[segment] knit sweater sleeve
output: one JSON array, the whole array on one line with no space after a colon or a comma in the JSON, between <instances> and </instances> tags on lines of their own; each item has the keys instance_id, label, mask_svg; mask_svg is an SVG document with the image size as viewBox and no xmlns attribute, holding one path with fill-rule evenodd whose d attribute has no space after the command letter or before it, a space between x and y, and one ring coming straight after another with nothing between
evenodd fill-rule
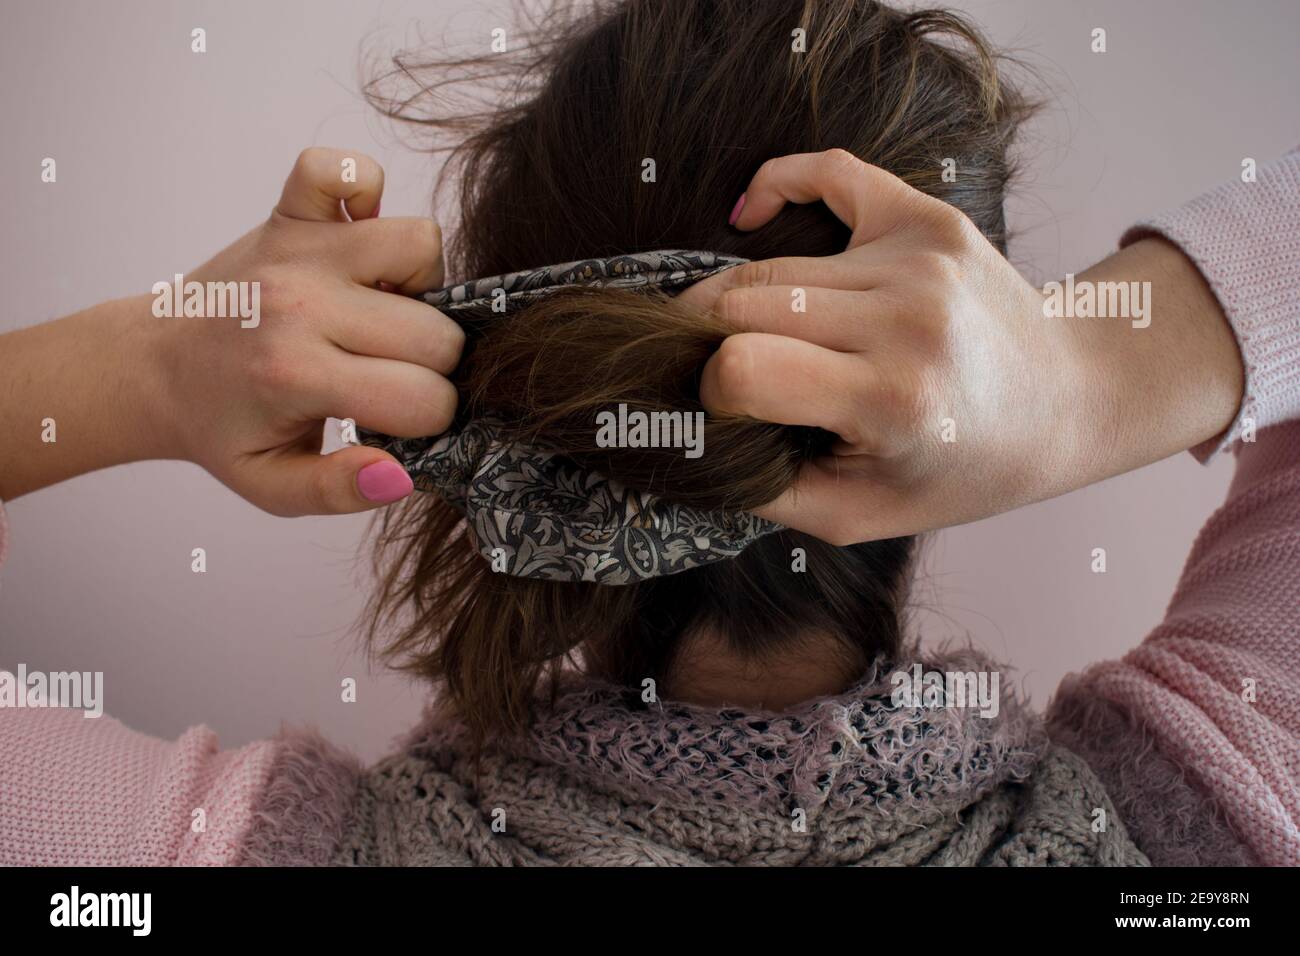
<instances>
[{"instance_id":1,"label":"knit sweater sleeve","mask_svg":"<svg viewBox=\"0 0 1300 956\"><path fill-rule=\"evenodd\" d=\"M1256 431L1300 416L1300 146L1277 161L1259 169L1255 182L1228 182L1184 205L1131 227L1121 239L1122 247L1150 235L1161 235L1176 245L1196 264L1222 306L1241 351L1245 373L1245 390L1238 412L1229 428L1220 436L1191 450L1203 462L1229 447L1252 425Z\"/></svg>"},{"instance_id":2,"label":"knit sweater sleeve","mask_svg":"<svg viewBox=\"0 0 1300 956\"><path fill-rule=\"evenodd\" d=\"M0 865L226 865L238 860L259 793L264 789L273 751L270 742L255 743L235 750L220 751L215 734L206 727L193 727L172 742L135 732L110 717L86 718L80 711L64 709L0 709Z\"/></svg>"},{"instance_id":3,"label":"knit sweater sleeve","mask_svg":"<svg viewBox=\"0 0 1300 956\"><path fill-rule=\"evenodd\" d=\"M1236 421L1223 437L1193 450L1202 461L1222 448L1233 447L1239 459L1227 499L1199 534L1162 623L1124 659L1102 663L1064 681L1048 713L1053 736L1091 762L1138 842L1155 863L1242 863L1300 866L1300 155L1294 153L1260 172L1258 182L1229 184L1126 234L1126 242L1153 230L1176 242L1198 266L1218 297L1237 336L1246 369L1246 392ZM1250 418L1258 430L1253 441L1239 441Z\"/></svg>"},{"instance_id":4,"label":"knit sweater sleeve","mask_svg":"<svg viewBox=\"0 0 1300 956\"><path fill-rule=\"evenodd\" d=\"M0 676L8 691L0 696L0 865L199 865L231 863L238 859L272 763L274 744L265 741L221 752L215 734L206 727L193 727L171 742L136 732L108 716L86 717L81 710L16 705L19 692L25 702L37 702L17 680L17 663L3 662L14 670ZM4 511L0 503L0 563L4 559L7 541Z\"/></svg>"}]
</instances>

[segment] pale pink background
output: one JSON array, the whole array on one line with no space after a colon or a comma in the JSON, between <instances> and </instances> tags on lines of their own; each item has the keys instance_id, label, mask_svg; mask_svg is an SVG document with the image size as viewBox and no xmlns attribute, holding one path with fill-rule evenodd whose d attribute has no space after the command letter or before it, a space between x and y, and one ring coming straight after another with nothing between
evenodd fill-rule
<instances>
[{"instance_id":1,"label":"pale pink background","mask_svg":"<svg viewBox=\"0 0 1300 956\"><path fill-rule=\"evenodd\" d=\"M314 143L369 151L389 171L385 215L427 213L434 170L428 157L410 151L357 97L359 52L444 34L483 43L507 18L468 2L342 2L335 0L104 3L51 0L8 7L0 37L0 166L5 172L2 331L53 318L106 298L146 291L152 283L191 268L265 217L298 150ZM0 666L105 671L107 711L141 730L169 736L206 721L229 746L274 733L283 719L315 723L331 738L373 758L414 718L424 694L398 677L369 672L348 632L365 590L353 563L365 517L282 520L262 515L191 464L145 463L87 476L10 503L11 558L0 577ZM1266 161L1298 142L1300 5L1293 2L971 2L960 3L998 42L1024 52L1055 101L1032 131L1026 177L1013 204L1013 258L1035 282L1082 268L1111 249L1125 225L1238 173L1243 156ZM1021 512L944 533L931 543L921 588L920 625L929 638L965 635L1020 667L1026 687L1042 705L1063 673L1129 648L1158 621L1195 532L1220 499L1231 471L1227 460L1205 469L1183 456ZM340 681L349 675L361 682L358 703L340 702ZM189 52L189 32L196 25L208 29L208 53ZM47 155L58 160L58 184L40 183L40 162ZM1110 52L1090 53L1090 30L1106 27ZM1090 573L1091 550L1108 549L1109 574ZM190 551L207 548L208 573L191 573Z\"/></svg>"}]
</instances>

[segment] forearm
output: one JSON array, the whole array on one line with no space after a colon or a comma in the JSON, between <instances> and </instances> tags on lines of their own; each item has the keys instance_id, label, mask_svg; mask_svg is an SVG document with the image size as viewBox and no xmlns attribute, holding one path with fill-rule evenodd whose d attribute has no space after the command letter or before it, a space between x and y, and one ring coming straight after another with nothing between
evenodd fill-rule
<instances>
[{"instance_id":1,"label":"forearm","mask_svg":"<svg viewBox=\"0 0 1300 956\"><path fill-rule=\"evenodd\" d=\"M1071 322L1080 354L1089 367L1087 379L1096 384L1093 449L1106 474L1122 473L1191 448L1222 434L1232 422L1242 401L1245 378L1241 354L1222 307L1193 262L1174 245L1158 237L1149 237L1122 249L1076 277L1076 286L1123 282L1133 292L1129 302L1143 302L1144 317L1068 318L1055 320Z\"/></svg>"},{"instance_id":2,"label":"forearm","mask_svg":"<svg viewBox=\"0 0 1300 956\"><path fill-rule=\"evenodd\" d=\"M168 436L160 424L165 403L157 374L155 323L166 321L152 317L147 295L100 304L65 318L0 336L0 500L7 500L88 472L136 460L171 457Z\"/></svg>"}]
</instances>

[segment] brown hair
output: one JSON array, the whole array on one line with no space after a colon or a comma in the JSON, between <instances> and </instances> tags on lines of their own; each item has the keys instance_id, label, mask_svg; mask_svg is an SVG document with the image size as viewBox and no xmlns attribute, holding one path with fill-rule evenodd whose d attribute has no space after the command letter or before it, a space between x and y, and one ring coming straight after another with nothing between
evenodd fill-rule
<instances>
[{"instance_id":1,"label":"brown hair","mask_svg":"<svg viewBox=\"0 0 1300 956\"><path fill-rule=\"evenodd\" d=\"M869 0L808 0L803 6L760 0L621 0L581 17L558 1L514 53L419 62L403 54L366 92L385 113L455 139L449 169L460 173L460 227L448 249L450 273L467 279L576 259L664 248L704 249L752 258L833 255L844 248L849 232L822 204L788 207L768 226L748 234L727 227L727 213L763 160L839 146L961 209L992 242L1005 250L1004 190L1011 173L1007 148L1029 105L999 80L996 58L974 27L943 11L900 12ZM525 723L539 686L554 680L565 662L630 686L668 674L685 637L707 626L737 651L755 658L803 633L833 634L859 667L897 650L913 540L906 538L838 548L794 531L769 535L732 560L624 587L552 582L497 575L478 554L458 513L435 496L417 495L382 515L375 561L381 579L368 613L370 646L397 665L446 684L445 705L459 712L478 736ZM548 446L627 485L697 506L746 510L772 500L791 484L800 464L828 447L823 431L730 418L707 418L703 457L687 460L678 449L596 448L595 414L625 401L632 410L699 409L699 372L729 330L660 294L574 288L472 330L467 355L457 373L462 419L490 412L512 423L514 437ZM501 98L486 112L447 106L461 80ZM806 572L791 573L792 549L806 551ZM393 80L417 85L408 97L385 92ZM955 160L959 176L944 181L945 159ZM805 31L806 51L794 50L796 28ZM653 182L642 178L645 159L655 160Z\"/></svg>"}]
</instances>

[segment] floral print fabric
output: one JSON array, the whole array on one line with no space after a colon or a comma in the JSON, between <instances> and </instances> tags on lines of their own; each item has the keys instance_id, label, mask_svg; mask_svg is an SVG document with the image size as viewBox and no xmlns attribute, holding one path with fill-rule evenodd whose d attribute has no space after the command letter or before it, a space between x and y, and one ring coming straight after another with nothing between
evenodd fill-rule
<instances>
[{"instance_id":1,"label":"floral print fabric","mask_svg":"<svg viewBox=\"0 0 1300 956\"><path fill-rule=\"evenodd\" d=\"M581 468L567 458L544 449L500 440L501 422L483 419L455 426L439 437L401 439L366 431L359 432L363 443L382 448L402 462L419 490L436 493L465 514L481 555L498 569L515 576L620 585L675 573L734 557L755 540L781 527L749 513L708 511L671 503ZM747 260L706 252L670 250L585 260L475 280L424 295L426 302L454 318L484 320L512 309L560 288L576 284L622 288L655 287L674 292Z\"/></svg>"}]
</instances>

